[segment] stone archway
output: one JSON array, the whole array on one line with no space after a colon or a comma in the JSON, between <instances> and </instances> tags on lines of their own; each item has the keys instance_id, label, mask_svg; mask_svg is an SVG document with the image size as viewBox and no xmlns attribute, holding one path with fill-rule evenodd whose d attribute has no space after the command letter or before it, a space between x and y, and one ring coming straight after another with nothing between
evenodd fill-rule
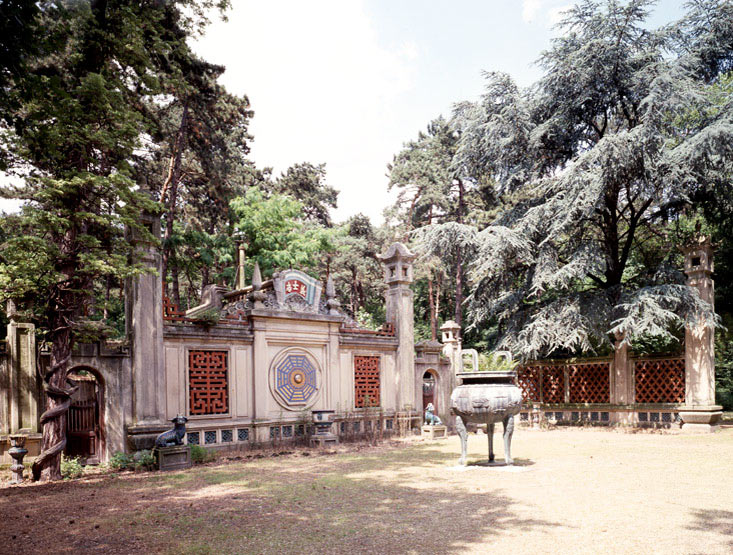
<instances>
[{"instance_id":1,"label":"stone archway","mask_svg":"<svg viewBox=\"0 0 733 555\"><path fill-rule=\"evenodd\" d=\"M66 428L67 444L65 450L65 454L70 457L79 457L83 464L98 464L105 459L104 398L105 391L104 382L99 372L94 368L87 366L76 366L69 371L68 379L71 385L78 387L71 399L71 405L68 412Z\"/></svg>"},{"instance_id":2,"label":"stone archway","mask_svg":"<svg viewBox=\"0 0 733 555\"><path fill-rule=\"evenodd\" d=\"M436 415L441 408L439 405L438 382L438 378L437 374L434 370L430 369L424 372L422 378L422 410L423 414L428 404L432 403L435 408L435 413Z\"/></svg>"}]
</instances>

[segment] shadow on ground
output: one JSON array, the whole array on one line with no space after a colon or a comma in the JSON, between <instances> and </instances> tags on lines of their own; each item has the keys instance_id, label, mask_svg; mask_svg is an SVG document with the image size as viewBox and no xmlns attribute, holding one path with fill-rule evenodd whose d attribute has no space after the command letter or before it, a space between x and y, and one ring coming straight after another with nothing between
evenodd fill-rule
<instances>
[{"instance_id":1,"label":"shadow on ground","mask_svg":"<svg viewBox=\"0 0 733 555\"><path fill-rule=\"evenodd\" d=\"M714 533L728 537L727 544L733 553L733 512L722 510L697 510L692 512L696 522L687 527L690 529L707 533Z\"/></svg>"},{"instance_id":2,"label":"shadow on ground","mask_svg":"<svg viewBox=\"0 0 733 555\"><path fill-rule=\"evenodd\" d=\"M491 538L503 534L517 534L539 527L556 527L562 524L518 516L513 498L499 491L473 492L438 481L420 481L421 468L445 467L458 457L424 445L402 449L373 453L280 458L248 464L239 463L199 468L185 472L107 477L86 482L51 484L5 490L0 501L4 536L15 535L14 545L19 553L45 550L119 553L167 551L197 553L239 552L284 553L448 552L490 546Z\"/></svg>"}]
</instances>

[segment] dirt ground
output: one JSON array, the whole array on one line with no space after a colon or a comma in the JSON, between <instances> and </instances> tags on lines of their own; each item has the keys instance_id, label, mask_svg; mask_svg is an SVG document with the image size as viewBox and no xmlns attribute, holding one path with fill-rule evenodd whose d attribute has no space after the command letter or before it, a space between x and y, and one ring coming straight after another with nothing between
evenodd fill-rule
<instances>
[{"instance_id":1,"label":"dirt ground","mask_svg":"<svg viewBox=\"0 0 733 555\"><path fill-rule=\"evenodd\" d=\"M680 553L729 554L733 552L733 427L712 435L637 433L594 429L516 430L513 446L514 467L481 465L487 453L485 435L469 436L469 467L458 468L458 438L371 448L329 455L298 452L285 456L232 461L179 472L106 475L62 483L0 488L0 553L93 552L118 553L558 553ZM500 442L496 440L497 460L504 460Z\"/></svg>"}]
</instances>

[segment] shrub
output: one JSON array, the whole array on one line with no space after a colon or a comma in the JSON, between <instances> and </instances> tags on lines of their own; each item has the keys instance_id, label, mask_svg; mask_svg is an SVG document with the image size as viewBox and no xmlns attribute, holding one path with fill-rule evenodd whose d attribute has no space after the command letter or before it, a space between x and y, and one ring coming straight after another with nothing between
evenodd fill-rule
<instances>
[{"instance_id":1,"label":"shrub","mask_svg":"<svg viewBox=\"0 0 733 555\"><path fill-rule=\"evenodd\" d=\"M62 454L60 466L61 474L64 479L72 479L81 477L83 473L83 466L81 465L79 457L69 458Z\"/></svg>"},{"instance_id":2,"label":"shrub","mask_svg":"<svg viewBox=\"0 0 733 555\"><path fill-rule=\"evenodd\" d=\"M115 470L124 470L132 468L134 463L133 458L128 454L120 451L114 453L110 459L109 463L109 467Z\"/></svg>"},{"instance_id":3,"label":"shrub","mask_svg":"<svg viewBox=\"0 0 733 555\"><path fill-rule=\"evenodd\" d=\"M150 450L142 450L134 453L133 457L134 465L135 470L151 470L155 469L156 465L156 459L154 453Z\"/></svg>"},{"instance_id":4,"label":"shrub","mask_svg":"<svg viewBox=\"0 0 733 555\"><path fill-rule=\"evenodd\" d=\"M191 458L192 462L197 463L203 463L211 461L215 459L215 454L211 451L199 445L191 445Z\"/></svg>"}]
</instances>

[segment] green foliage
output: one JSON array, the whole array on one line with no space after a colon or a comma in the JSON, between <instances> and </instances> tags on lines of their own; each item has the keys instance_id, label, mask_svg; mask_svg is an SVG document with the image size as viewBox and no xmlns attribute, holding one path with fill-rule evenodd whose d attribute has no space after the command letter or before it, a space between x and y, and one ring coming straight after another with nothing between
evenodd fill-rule
<instances>
[{"instance_id":1,"label":"green foliage","mask_svg":"<svg viewBox=\"0 0 733 555\"><path fill-rule=\"evenodd\" d=\"M118 451L113 454L110 458L109 463L109 467L114 470L125 470L133 468L134 464L134 461L132 456L126 453Z\"/></svg>"},{"instance_id":2,"label":"green foliage","mask_svg":"<svg viewBox=\"0 0 733 555\"><path fill-rule=\"evenodd\" d=\"M142 450L134 453L133 458L134 466L135 470L154 470L156 467L156 458L154 454L151 450Z\"/></svg>"},{"instance_id":3,"label":"green foliage","mask_svg":"<svg viewBox=\"0 0 733 555\"><path fill-rule=\"evenodd\" d=\"M190 445L191 453L191 459L193 463L199 464L203 463L210 462L216 459L216 454L212 451L202 446L198 445Z\"/></svg>"},{"instance_id":4,"label":"green foliage","mask_svg":"<svg viewBox=\"0 0 733 555\"><path fill-rule=\"evenodd\" d=\"M300 219L302 204L286 195L274 194L268 196L257 187L251 187L244 196L233 199L230 204L235 220L234 228L246 243L248 258L258 261L264 274L275 270L294 267L303 268L313 268L321 255L335 250L335 238L339 233L316 224L304 222Z\"/></svg>"},{"instance_id":5,"label":"green foliage","mask_svg":"<svg viewBox=\"0 0 733 555\"><path fill-rule=\"evenodd\" d=\"M377 329L384 321L382 266L377 257L383 246L383 242L367 217L359 214L348 219L337 231L334 240L335 251L324 257L319 268L321 275L326 274L332 276L343 309L368 328Z\"/></svg>"},{"instance_id":6,"label":"green foliage","mask_svg":"<svg viewBox=\"0 0 733 555\"><path fill-rule=\"evenodd\" d=\"M482 353L478 353L478 368L473 368L473 358L464 354L463 359L463 371L468 372L513 371L520 363L500 353L494 352L488 354Z\"/></svg>"},{"instance_id":7,"label":"green foliage","mask_svg":"<svg viewBox=\"0 0 733 555\"><path fill-rule=\"evenodd\" d=\"M215 307L207 310L196 315L196 321L204 325L211 326L215 325L219 322L221 314L221 310Z\"/></svg>"},{"instance_id":8,"label":"green foliage","mask_svg":"<svg viewBox=\"0 0 733 555\"><path fill-rule=\"evenodd\" d=\"M326 172L325 164L316 165L309 163L300 163L290 167L274 182L273 189L276 193L288 195L298 200L302 206L303 220L317 223L325 227L332 227L332 222L329 212L329 208L336 208L337 204L338 191L325 183Z\"/></svg>"},{"instance_id":9,"label":"green foliage","mask_svg":"<svg viewBox=\"0 0 733 555\"><path fill-rule=\"evenodd\" d=\"M73 479L81 477L84 469L80 462L80 457L69 458L62 454L61 463L61 474L64 479Z\"/></svg>"},{"instance_id":10,"label":"green foliage","mask_svg":"<svg viewBox=\"0 0 733 555\"><path fill-rule=\"evenodd\" d=\"M724 318L724 324L727 328L717 330L715 345L715 363L716 385L716 403L722 405L725 411L733 411L733 314L727 313Z\"/></svg>"},{"instance_id":11,"label":"green foliage","mask_svg":"<svg viewBox=\"0 0 733 555\"><path fill-rule=\"evenodd\" d=\"M518 366L519 362L495 352L487 354L481 353L479 355L479 371L512 371Z\"/></svg>"}]
</instances>

